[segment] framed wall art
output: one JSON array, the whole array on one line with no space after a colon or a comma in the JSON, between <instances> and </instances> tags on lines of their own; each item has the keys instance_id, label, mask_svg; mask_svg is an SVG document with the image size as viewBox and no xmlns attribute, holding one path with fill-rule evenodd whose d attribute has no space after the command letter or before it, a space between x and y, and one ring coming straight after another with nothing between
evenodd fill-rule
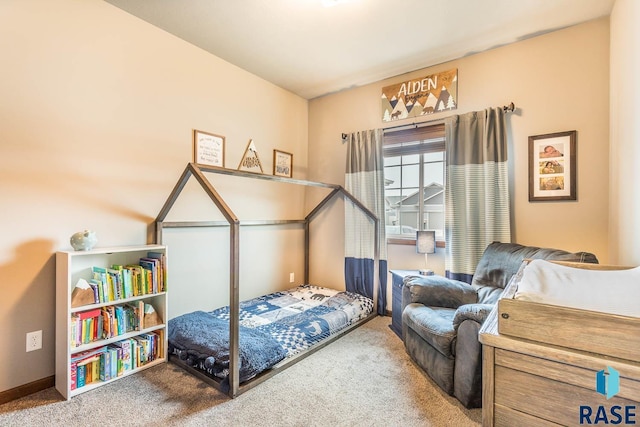
<instances>
[{"instance_id":1,"label":"framed wall art","mask_svg":"<svg viewBox=\"0 0 640 427\"><path fill-rule=\"evenodd\" d=\"M293 154L278 150L273 149L273 175L277 176L287 177L292 178L292 170Z\"/></svg>"},{"instance_id":2,"label":"framed wall art","mask_svg":"<svg viewBox=\"0 0 640 427\"><path fill-rule=\"evenodd\" d=\"M257 173L264 173L262 167L254 141L251 138L248 143L242 158L238 166L237 170L250 172Z\"/></svg>"},{"instance_id":3,"label":"framed wall art","mask_svg":"<svg viewBox=\"0 0 640 427\"><path fill-rule=\"evenodd\" d=\"M529 201L551 201L576 200L576 130L541 135L529 136Z\"/></svg>"},{"instance_id":4,"label":"framed wall art","mask_svg":"<svg viewBox=\"0 0 640 427\"><path fill-rule=\"evenodd\" d=\"M226 137L193 129L193 161L198 164L210 166L224 167L225 138Z\"/></svg>"}]
</instances>

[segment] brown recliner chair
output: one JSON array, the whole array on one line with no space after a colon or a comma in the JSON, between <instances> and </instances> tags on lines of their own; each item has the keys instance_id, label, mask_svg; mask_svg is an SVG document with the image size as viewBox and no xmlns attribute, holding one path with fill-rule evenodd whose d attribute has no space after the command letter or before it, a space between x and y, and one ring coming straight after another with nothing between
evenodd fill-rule
<instances>
[{"instance_id":1,"label":"brown recliner chair","mask_svg":"<svg viewBox=\"0 0 640 427\"><path fill-rule=\"evenodd\" d=\"M478 338L479 329L511 278L518 270L524 259L540 259L598 263L596 256L586 252L571 253L563 250L525 246L517 244L494 242L487 247L475 271L471 284L438 276L407 277L403 286L402 323L405 348L413 360L447 393L454 396L467 408L480 407L482 403L482 348Z\"/></svg>"}]
</instances>

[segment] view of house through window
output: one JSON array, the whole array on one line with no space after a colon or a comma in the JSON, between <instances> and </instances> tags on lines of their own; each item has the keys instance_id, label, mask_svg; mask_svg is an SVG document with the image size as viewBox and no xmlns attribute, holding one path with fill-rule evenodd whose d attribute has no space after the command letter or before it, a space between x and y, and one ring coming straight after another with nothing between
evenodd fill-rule
<instances>
[{"instance_id":1,"label":"view of house through window","mask_svg":"<svg viewBox=\"0 0 640 427\"><path fill-rule=\"evenodd\" d=\"M434 126L427 128L419 128L401 131L394 135L385 134L384 151L385 199L385 217L386 233L388 237L403 238L416 238L416 230L436 230L436 240L444 240L444 193L445 173L444 130L443 126Z\"/></svg>"}]
</instances>

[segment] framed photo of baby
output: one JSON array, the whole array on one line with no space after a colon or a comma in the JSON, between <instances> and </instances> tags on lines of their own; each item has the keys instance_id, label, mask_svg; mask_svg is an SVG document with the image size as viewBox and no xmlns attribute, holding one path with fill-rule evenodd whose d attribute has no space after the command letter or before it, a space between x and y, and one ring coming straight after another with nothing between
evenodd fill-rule
<instances>
[{"instance_id":1,"label":"framed photo of baby","mask_svg":"<svg viewBox=\"0 0 640 427\"><path fill-rule=\"evenodd\" d=\"M529 201L549 201L576 200L576 142L577 130L530 136L529 141Z\"/></svg>"}]
</instances>

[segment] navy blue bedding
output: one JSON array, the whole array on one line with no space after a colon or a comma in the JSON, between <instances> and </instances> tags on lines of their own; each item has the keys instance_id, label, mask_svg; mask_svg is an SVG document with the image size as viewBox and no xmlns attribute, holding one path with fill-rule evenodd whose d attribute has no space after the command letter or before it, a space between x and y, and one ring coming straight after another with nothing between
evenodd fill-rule
<instances>
[{"instance_id":1,"label":"navy blue bedding","mask_svg":"<svg viewBox=\"0 0 640 427\"><path fill-rule=\"evenodd\" d=\"M291 290L273 293L240 303L240 329L239 334L240 382L246 381L279 362L308 348L325 338L368 316L373 311L373 301L361 295L349 292L343 292L311 285L303 285ZM206 313L201 311L185 314L168 321L169 352L207 375L226 381L229 373L229 306Z\"/></svg>"},{"instance_id":2,"label":"navy blue bedding","mask_svg":"<svg viewBox=\"0 0 640 427\"><path fill-rule=\"evenodd\" d=\"M168 339L172 344L174 352L184 361L191 366L195 366L210 371L213 375L228 374L230 356L229 347L229 322L215 317L202 311L197 311L171 319L168 331ZM286 355L284 349L267 333L254 329L240 326L239 338L240 382L249 379L283 359Z\"/></svg>"}]
</instances>

